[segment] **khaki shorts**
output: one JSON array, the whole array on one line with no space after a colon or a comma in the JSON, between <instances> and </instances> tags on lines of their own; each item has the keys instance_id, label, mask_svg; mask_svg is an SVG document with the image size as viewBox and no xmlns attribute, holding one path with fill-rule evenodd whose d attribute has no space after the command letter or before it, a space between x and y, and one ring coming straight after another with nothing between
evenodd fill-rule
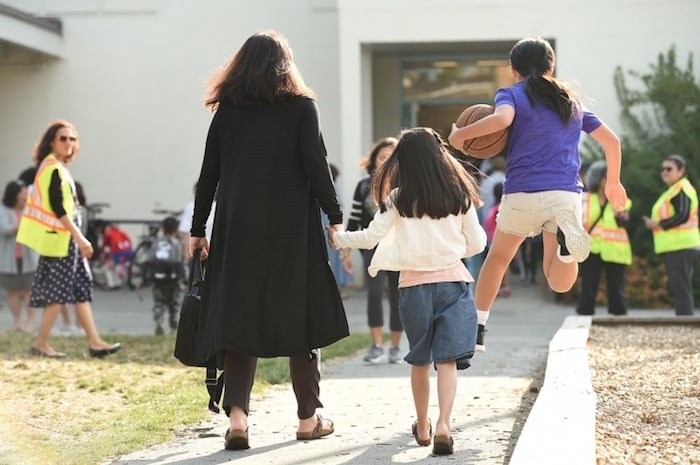
<instances>
[{"instance_id":1,"label":"khaki shorts","mask_svg":"<svg viewBox=\"0 0 700 465\"><path fill-rule=\"evenodd\" d=\"M531 193L524 193L504 194L502 200L497 217L497 229L502 232L524 237L533 237L545 230L556 234L557 224L555 220L555 212L559 210L572 210L582 230L582 193L556 190Z\"/></svg>"}]
</instances>

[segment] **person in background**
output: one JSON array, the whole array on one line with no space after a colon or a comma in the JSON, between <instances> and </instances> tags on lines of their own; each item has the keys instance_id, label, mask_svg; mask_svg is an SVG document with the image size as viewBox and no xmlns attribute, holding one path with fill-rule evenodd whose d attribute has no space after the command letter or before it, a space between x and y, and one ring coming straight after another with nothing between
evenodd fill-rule
<instances>
[{"instance_id":1,"label":"person in background","mask_svg":"<svg viewBox=\"0 0 700 465\"><path fill-rule=\"evenodd\" d=\"M180 303L180 283L184 274L182 246L178 237L178 229L179 221L173 217L166 217L161 224L161 235L154 242L149 252L145 270L146 280L152 282L152 294L154 303L153 310L153 317L156 324L155 335L164 335L163 327L165 314L167 311L169 326L172 332L176 331L178 323L178 314Z\"/></svg>"},{"instance_id":2,"label":"person in background","mask_svg":"<svg viewBox=\"0 0 700 465\"><path fill-rule=\"evenodd\" d=\"M100 253L104 253L108 254L109 259L106 264L107 272L107 285L109 289L114 289L119 288L126 278L128 265L133 255L132 243L131 239L127 233L116 225L112 223L106 223L102 237L103 241L101 247Z\"/></svg>"},{"instance_id":3,"label":"person in background","mask_svg":"<svg viewBox=\"0 0 700 465\"><path fill-rule=\"evenodd\" d=\"M334 275L342 298L346 297L343 289L346 284L352 281L352 274L348 272L345 266L345 262L343 258L343 251L334 250L327 242L327 249L329 260L329 264ZM334 164L329 163L331 174L336 192L337 196L339 192L337 181L339 174L338 168ZM329 223L328 217L322 210L321 212L322 224L325 230ZM327 237L327 232L323 232Z\"/></svg>"},{"instance_id":4,"label":"person in background","mask_svg":"<svg viewBox=\"0 0 700 465\"><path fill-rule=\"evenodd\" d=\"M476 210L480 203L476 184L450 152L443 140L433 129L415 128L403 132L393 154L377 171L371 187L372 196L380 210L366 229L355 231L328 231L331 244L337 247L376 248L368 272L375 277L379 270L399 271L400 310L409 343L409 351L405 359L411 366L411 384L417 418L412 427L412 433L419 446L426 446L433 442L433 455L448 455L453 453L453 439L450 433L452 411L457 385L457 371L468 368L475 349L477 321L471 286L473 279L463 262L462 258L481 252L486 244L486 235L479 222ZM437 371L437 383L439 412L434 436L428 415L430 387L430 370L434 366Z\"/></svg>"},{"instance_id":5,"label":"person in background","mask_svg":"<svg viewBox=\"0 0 700 465\"><path fill-rule=\"evenodd\" d=\"M367 291L367 313L372 343L364 357L364 361L373 364L385 362L400 363L403 358L400 347L400 342L403 329L399 314L398 292L398 271L381 271L375 276L370 275L367 271L372 259L375 249L360 250L362 258L364 274ZM375 172L390 158L397 143L397 138L387 137L376 142L368 155L362 162L367 172L368 176L359 181L355 189L351 211L347 226L347 231L354 231L367 229L373 219L378 207L370 192L371 183ZM383 305L384 291L388 284L390 344L388 358L383 346L383 334L384 316ZM352 263L349 249L342 252L347 272L351 273Z\"/></svg>"},{"instance_id":6,"label":"person in background","mask_svg":"<svg viewBox=\"0 0 700 465\"><path fill-rule=\"evenodd\" d=\"M75 183L67 167L75 158L79 149L78 133L74 126L66 121L60 120L51 124L42 135L35 151L35 157L38 167L33 189L30 194L18 227L17 242L32 248L39 253L39 260L32 287L29 305L35 308L45 307L39 331L30 351L34 355L55 358L65 358L66 354L57 351L48 344L48 337L62 306L75 303L78 322L87 334L89 355L93 357L103 357L121 350L121 343L110 344L102 340L95 326L90 303L92 299L91 275L87 259L93 255L93 247L80 230Z\"/></svg>"},{"instance_id":7,"label":"person in background","mask_svg":"<svg viewBox=\"0 0 700 465\"><path fill-rule=\"evenodd\" d=\"M651 217L643 216L645 226L653 233L654 252L663 256L669 286L673 300L676 315L692 315L694 311L693 278L695 260L700 252L700 233L698 229L698 193L687 177L686 161L681 155L673 154L665 157L661 166L661 178L668 187L652 207Z\"/></svg>"},{"instance_id":8,"label":"person in background","mask_svg":"<svg viewBox=\"0 0 700 465\"><path fill-rule=\"evenodd\" d=\"M604 271L606 277L608 312L613 315L625 315L627 311L627 301L624 290L625 284L625 271L632 261L632 251L626 227L629 221L629 213L632 203L629 199L623 210L615 211L608 202L605 192L607 165L605 161L599 160L590 165L586 177L586 190L583 195L583 224L591 237L591 252L588 258L580 264L581 281L579 299L576 310L578 315L594 315L601 273Z\"/></svg>"},{"instance_id":9,"label":"person in background","mask_svg":"<svg viewBox=\"0 0 700 465\"><path fill-rule=\"evenodd\" d=\"M192 200L186 204L181 215L178 228L183 246L183 256L189 260L189 247L190 231L192 224L192 218L194 210L194 200ZM216 194L214 201L213 199L211 210L206 222L206 232L207 238L210 242L216 208ZM197 191L197 183L195 183L194 188L195 195Z\"/></svg>"},{"instance_id":10,"label":"person in background","mask_svg":"<svg viewBox=\"0 0 700 465\"><path fill-rule=\"evenodd\" d=\"M16 235L18 226L27 198L27 186L20 180L13 180L6 185L2 199L2 206L0 206L0 286L7 291L8 304L13 318L15 331L22 331L33 332L35 323L35 309L28 306L31 286L33 281L38 259L37 254L31 249L16 242ZM21 324L22 308L26 307L27 317L25 325Z\"/></svg>"},{"instance_id":11,"label":"person in background","mask_svg":"<svg viewBox=\"0 0 700 465\"><path fill-rule=\"evenodd\" d=\"M206 105L215 112L208 132L195 200L189 251L201 249L201 257L207 261L198 329L199 352L202 362L215 358L224 372L223 408L229 417L229 428L224 437L224 448L236 450L249 448L248 421L250 398L258 357L289 357L290 375L297 402L297 441L316 440L335 432L333 422L320 416L316 411L323 406L319 398L320 374L316 349L327 346L349 335L343 303L328 261L318 206L328 215L331 228L342 230L342 213L331 177L314 94L306 85L293 60L292 52L285 37L275 31L262 31L250 36L228 64L212 78ZM216 194L217 202L210 249L205 227Z\"/></svg>"}]
</instances>

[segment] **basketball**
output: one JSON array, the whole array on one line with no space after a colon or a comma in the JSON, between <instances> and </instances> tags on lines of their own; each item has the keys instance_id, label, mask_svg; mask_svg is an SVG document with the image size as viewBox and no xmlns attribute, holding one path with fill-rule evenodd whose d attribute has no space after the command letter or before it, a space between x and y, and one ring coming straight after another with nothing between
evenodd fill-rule
<instances>
[{"instance_id":1,"label":"basketball","mask_svg":"<svg viewBox=\"0 0 700 465\"><path fill-rule=\"evenodd\" d=\"M466 140L463 145L462 152L475 158L484 159L492 157L500 153L506 146L508 142L508 127L497 132ZM493 114L494 110L493 106L486 104L476 104L467 108L460 114L455 123L459 128L477 121L489 115Z\"/></svg>"}]
</instances>

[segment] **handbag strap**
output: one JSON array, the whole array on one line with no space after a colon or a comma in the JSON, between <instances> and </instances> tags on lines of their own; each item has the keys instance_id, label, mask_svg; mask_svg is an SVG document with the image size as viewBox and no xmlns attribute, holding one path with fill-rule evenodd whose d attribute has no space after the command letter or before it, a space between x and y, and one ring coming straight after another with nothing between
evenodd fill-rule
<instances>
[{"instance_id":1,"label":"handbag strap","mask_svg":"<svg viewBox=\"0 0 700 465\"><path fill-rule=\"evenodd\" d=\"M601 207L601 209L600 214L587 230L587 233L590 234L594 228L601 219L604 213L604 211L608 203L608 200L606 199Z\"/></svg>"},{"instance_id":2,"label":"handbag strap","mask_svg":"<svg viewBox=\"0 0 700 465\"><path fill-rule=\"evenodd\" d=\"M205 268L206 268L201 259L201 249L196 249L193 254L190 266L189 283L190 289L197 287L204 283L205 272Z\"/></svg>"}]
</instances>

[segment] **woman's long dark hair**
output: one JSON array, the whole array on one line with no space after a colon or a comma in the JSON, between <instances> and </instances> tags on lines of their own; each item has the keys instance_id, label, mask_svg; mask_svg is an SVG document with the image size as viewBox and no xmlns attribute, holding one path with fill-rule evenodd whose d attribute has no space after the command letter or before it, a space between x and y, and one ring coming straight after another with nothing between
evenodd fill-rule
<instances>
[{"instance_id":1,"label":"woman's long dark hair","mask_svg":"<svg viewBox=\"0 0 700 465\"><path fill-rule=\"evenodd\" d=\"M44 132L35 148L33 156L37 166L52 152L51 145L55 138L58 131L64 127L68 127L74 132L77 139L73 147L73 153L77 154L80 148L77 130L76 130L74 125L64 120L57 120L50 125Z\"/></svg>"},{"instance_id":2,"label":"woman's long dark hair","mask_svg":"<svg viewBox=\"0 0 700 465\"><path fill-rule=\"evenodd\" d=\"M477 208L481 203L475 181L462 165L452 155L445 142L433 129L420 127L403 131L393 154L377 171L373 179L371 190L373 198L379 205L382 211L386 210L385 202L391 190L398 187L398 193L392 200L401 216L418 218L425 215L437 219L466 212L473 203Z\"/></svg>"},{"instance_id":3,"label":"woman's long dark hair","mask_svg":"<svg viewBox=\"0 0 700 465\"><path fill-rule=\"evenodd\" d=\"M275 31L269 30L256 33L249 37L227 65L211 78L209 91L204 104L215 111L221 103L229 103L235 105L246 105L276 102L294 96L303 96L314 98L313 92L306 85L293 60L293 54L285 36Z\"/></svg>"},{"instance_id":4,"label":"woman's long dark hair","mask_svg":"<svg viewBox=\"0 0 700 465\"><path fill-rule=\"evenodd\" d=\"M512 68L524 78L526 92L531 103L538 103L550 108L558 114L564 123L568 123L573 113L579 110L580 105L576 93L554 77L545 75L547 72L554 69L555 61L554 51L549 42L539 37L522 39L515 44L510 52L510 61Z\"/></svg>"}]
</instances>

